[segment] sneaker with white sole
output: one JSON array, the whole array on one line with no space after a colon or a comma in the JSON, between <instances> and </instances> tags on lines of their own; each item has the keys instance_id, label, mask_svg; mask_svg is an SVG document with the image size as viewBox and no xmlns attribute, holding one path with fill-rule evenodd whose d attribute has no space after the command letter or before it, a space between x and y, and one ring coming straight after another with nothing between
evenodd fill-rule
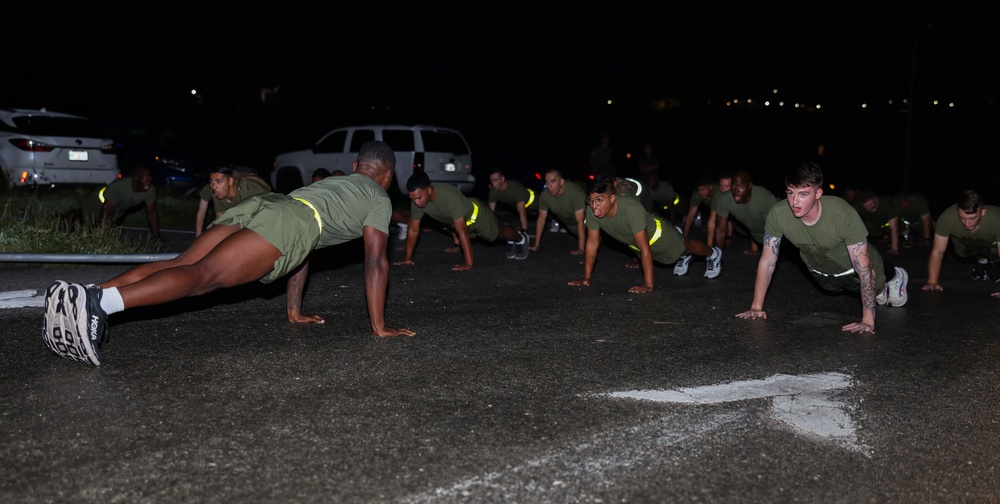
<instances>
[{"instance_id":1,"label":"sneaker with white sole","mask_svg":"<svg viewBox=\"0 0 1000 504\"><path fill-rule=\"evenodd\" d=\"M50 351L60 357L97 366L101 364L101 358L97 350L97 344L91 340L91 331L92 327L95 336L100 337L102 332L106 332L106 315L101 319L104 312L99 308L100 296L96 293L98 313L93 325L88 311L87 288L80 284L61 281L57 281L46 290L45 311L45 320L43 330L43 341Z\"/></svg>"},{"instance_id":2,"label":"sneaker with white sole","mask_svg":"<svg viewBox=\"0 0 1000 504\"><path fill-rule=\"evenodd\" d=\"M899 267L895 267L895 274L892 280L887 283L887 303L894 307L901 307L905 305L908 299L907 289L908 275L904 269Z\"/></svg>"},{"instance_id":3,"label":"sneaker with white sole","mask_svg":"<svg viewBox=\"0 0 1000 504\"><path fill-rule=\"evenodd\" d=\"M888 300L888 296L889 282L886 282L883 288L880 292L876 297L876 301L878 305L885 305Z\"/></svg>"},{"instance_id":4,"label":"sneaker with white sole","mask_svg":"<svg viewBox=\"0 0 1000 504\"><path fill-rule=\"evenodd\" d=\"M721 272L721 266L723 253L721 248L712 246L713 254L706 259L706 269L704 277L712 279L718 277Z\"/></svg>"},{"instance_id":5,"label":"sneaker with white sole","mask_svg":"<svg viewBox=\"0 0 1000 504\"><path fill-rule=\"evenodd\" d=\"M692 257L689 253L688 255L683 255L679 258L675 264L674 271L674 275L679 276L683 276L687 274Z\"/></svg>"},{"instance_id":6,"label":"sneaker with white sole","mask_svg":"<svg viewBox=\"0 0 1000 504\"><path fill-rule=\"evenodd\" d=\"M515 250L515 259L522 260L528 257L529 251L529 238L526 233L522 232L518 232L522 236L521 242L514 244Z\"/></svg>"}]
</instances>

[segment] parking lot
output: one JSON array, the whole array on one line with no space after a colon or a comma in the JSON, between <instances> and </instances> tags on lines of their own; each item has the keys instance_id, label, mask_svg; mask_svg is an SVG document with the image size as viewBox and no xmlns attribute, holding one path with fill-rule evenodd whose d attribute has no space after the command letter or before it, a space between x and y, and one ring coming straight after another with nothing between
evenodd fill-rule
<instances>
[{"instance_id":1,"label":"parking lot","mask_svg":"<svg viewBox=\"0 0 1000 504\"><path fill-rule=\"evenodd\" d=\"M785 249L767 299L768 320L741 321L733 315L750 307L756 259L740 254L747 244L741 237L728 247L720 278L703 279L704 263L695 260L687 277L673 277L671 267L657 266L655 291L643 296L626 292L641 280L639 271L624 268L628 255L605 239L591 288L567 286L583 272L569 235L546 236L544 248L522 261L504 259L503 245L476 244L474 270L452 272L459 256L442 252L451 238L432 230L422 234L413 266L391 268L386 322L416 330L415 338L377 339L369 335L357 243L329 249L312 273L304 304L327 319L326 325L296 326L285 321L284 286L257 284L112 316L105 364L96 368L57 358L41 342L42 309L34 305L0 310L0 352L9 359L0 372L0 464L0 501L12 502L996 502L999 497L1000 405L1000 304L988 295L1000 286L970 280L971 267L947 257L941 277L945 292L923 292L927 248L905 249L890 261L910 271L909 303L903 308L879 307L875 335L844 334L839 327L861 317L857 297L822 293ZM128 266L34 266L0 269L0 291L43 289L56 278L97 283ZM403 257L394 238L389 260Z\"/></svg>"}]
</instances>

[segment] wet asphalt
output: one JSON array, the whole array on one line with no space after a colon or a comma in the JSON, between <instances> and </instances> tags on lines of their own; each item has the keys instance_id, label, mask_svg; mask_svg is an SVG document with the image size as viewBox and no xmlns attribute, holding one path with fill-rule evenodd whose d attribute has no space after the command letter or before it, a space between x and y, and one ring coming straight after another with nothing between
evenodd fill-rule
<instances>
[{"instance_id":1,"label":"wet asphalt","mask_svg":"<svg viewBox=\"0 0 1000 504\"><path fill-rule=\"evenodd\" d=\"M740 254L748 242L739 236L727 249L720 278L703 279L704 261L695 260L687 277L674 277L671 266L656 267L656 291L643 296L626 292L641 281L641 272L623 267L630 256L605 238L591 288L567 286L583 272L569 234L552 234L524 261L505 259L503 246L476 243L473 271L452 272L460 257L443 252L451 238L433 230L422 234L413 266L392 267L386 322L416 330L415 338L377 339L368 333L359 243L327 249L311 276L303 304L326 318L326 325L292 325L285 320L284 285L255 284L113 315L102 367L92 367L51 355L41 343L42 309L36 306L0 309L0 350L7 360L0 373L0 502L335 502L339 503L622 502L997 502L1000 498L1000 300L988 296L1000 285L970 280L971 267L948 253L942 275L945 292L923 292L928 248L915 246L888 260L910 272L909 303L903 308L878 307L876 335L844 334L840 326L861 319L857 296L824 294L803 272L793 250L784 249L765 306L769 319L746 321L733 316L750 307L756 259ZM43 289L55 279L97 283L127 269L128 265L2 265L0 291ZM807 391L767 384L775 377L835 376L849 385ZM390 259L401 259L400 241L392 239ZM688 400L708 390L716 399ZM172 247L183 248L184 236L173 236Z\"/></svg>"}]
</instances>

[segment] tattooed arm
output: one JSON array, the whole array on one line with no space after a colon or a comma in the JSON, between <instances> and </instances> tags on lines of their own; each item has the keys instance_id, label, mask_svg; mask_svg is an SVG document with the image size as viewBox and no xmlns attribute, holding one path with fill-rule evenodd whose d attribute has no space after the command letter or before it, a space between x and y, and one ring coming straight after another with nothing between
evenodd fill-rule
<instances>
[{"instance_id":1,"label":"tattooed arm","mask_svg":"<svg viewBox=\"0 0 1000 504\"><path fill-rule=\"evenodd\" d=\"M862 321L858 323L853 323L843 326L844 331L867 333L874 333L876 302L876 281L869 254L869 247L867 239L857 243L848 245L847 249L854 269L858 275L860 283L860 293L862 308Z\"/></svg>"},{"instance_id":2,"label":"tattooed arm","mask_svg":"<svg viewBox=\"0 0 1000 504\"><path fill-rule=\"evenodd\" d=\"M736 315L737 317L745 319L754 319L759 318L766 319L766 313L763 309L763 305L776 265L779 253L781 238L775 237L765 233L763 239L762 253L758 263L754 289L754 294L751 309Z\"/></svg>"}]
</instances>

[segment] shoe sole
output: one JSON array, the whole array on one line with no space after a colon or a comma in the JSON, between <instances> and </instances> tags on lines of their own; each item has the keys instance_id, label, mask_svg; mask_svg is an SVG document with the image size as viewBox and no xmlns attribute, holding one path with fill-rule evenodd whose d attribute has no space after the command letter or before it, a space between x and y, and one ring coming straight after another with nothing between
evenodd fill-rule
<instances>
[{"instance_id":1,"label":"shoe sole","mask_svg":"<svg viewBox=\"0 0 1000 504\"><path fill-rule=\"evenodd\" d=\"M57 280L46 292L45 311L45 320L43 338L46 346L51 352L60 357L97 366L101 363L88 337L88 327L86 317L86 294L84 286Z\"/></svg>"}]
</instances>

